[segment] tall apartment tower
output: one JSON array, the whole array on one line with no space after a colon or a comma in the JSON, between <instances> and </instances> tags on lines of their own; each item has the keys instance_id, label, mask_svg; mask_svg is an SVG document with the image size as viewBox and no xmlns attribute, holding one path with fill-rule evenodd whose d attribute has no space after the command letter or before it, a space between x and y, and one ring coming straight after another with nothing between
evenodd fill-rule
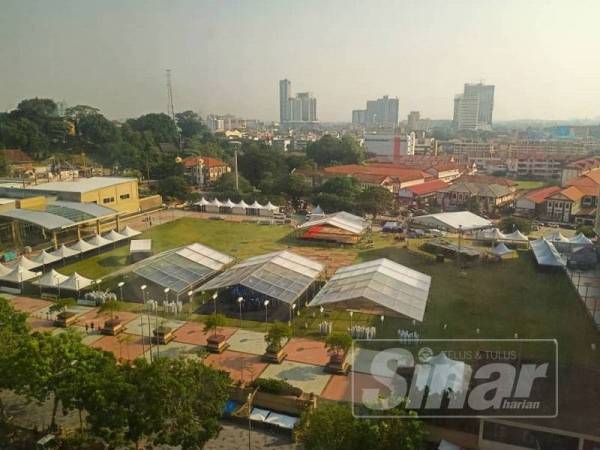
<instances>
[{"instance_id":1,"label":"tall apartment tower","mask_svg":"<svg viewBox=\"0 0 600 450\"><path fill-rule=\"evenodd\" d=\"M484 85L483 83L471 84L465 84L463 94L455 95L454 104L454 114L453 121L454 127L460 130L488 130L492 128L492 123L495 85Z\"/></svg>"},{"instance_id":2,"label":"tall apartment tower","mask_svg":"<svg viewBox=\"0 0 600 450\"><path fill-rule=\"evenodd\" d=\"M366 103L366 110L355 110L352 112L353 116L353 124L358 125L363 125L368 127L387 128L396 128L398 124L398 118L399 102L398 98L391 98L387 95L384 96L376 100L368 100Z\"/></svg>"},{"instance_id":3,"label":"tall apartment tower","mask_svg":"<svg viewBox=\"0 0 600 450\"><path fill-rule=\"evenodd\" d=\"M289 102L291 95L291 83L288 79L284 79L279 81L280 119L280 123L282 124L290 120L290 106Z\"/></svg>"}]
</instances>

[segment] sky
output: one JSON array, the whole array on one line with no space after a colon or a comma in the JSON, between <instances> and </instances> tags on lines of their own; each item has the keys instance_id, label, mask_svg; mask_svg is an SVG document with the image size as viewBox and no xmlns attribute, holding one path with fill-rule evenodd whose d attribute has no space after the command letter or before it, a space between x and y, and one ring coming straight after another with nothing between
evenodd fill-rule
<instances>
[{"instance_id":1,"label":"sky","mask_svg":"<svg viewBox=\"0 0 600 450\"><path fill-rule=\"evenodd\" d=\"M166 68L172 71L175 111L192 110L202 113L232 113L248 119L278 120L278 79L290 78L293 92L312 91L317 98L317 113L321 121L351 121L351 110L364 108L366 101L386 94L399 98L401 119L412 110L419 110L424 118L451 119L454 95L461 92L464 83L483 81L496 86L494 120L591 118L600 116L600 25L600 1L577 0L472 0L294 0L0 0L0 111L12 110L22 98L45 97L66 101L67 105L86 104L98 107L108 118L121 119L151 112L167 112Z\"/></svg>"}]
</instances>

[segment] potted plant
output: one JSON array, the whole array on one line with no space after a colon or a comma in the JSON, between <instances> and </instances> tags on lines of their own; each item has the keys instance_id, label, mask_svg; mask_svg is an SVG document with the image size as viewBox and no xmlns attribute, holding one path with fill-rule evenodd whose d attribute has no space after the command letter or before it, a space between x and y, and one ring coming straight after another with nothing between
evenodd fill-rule
<instances>
[{"instance_id":1,"label":"potted plant","mask_svg":"<svg viewBox=\"0 0 600 450\"><path fill-rule=\"evenodd\" d=\"M279 363L288 355L283 350L283 343L289 339L292 335L291 328L285 323L276 321L274 322L265 336L265 340L267 343L267 348L265 353L262 358L268 362Z\"/></svg>"},{"instance_id":2,"label":"potted plant","mask_svg":"<svg viewBox=\"0 0 600 450\"><path fill-rule=\"evenodd\" d=\"M110 311L110 319L106 320L102 329L101 328L101 333L107 335L111 335L115 336L124 330L124 326L120 318L114 316L114 312L122 309L123 307L122 303L113 299L105 301L99 309L100 312Z\"/></svg>"},{"instance_id":3,"label":"potted plant","mask_svg":"<svg viewBox=\"0 0 600 450\"><path fill-rule=\"evenodd\" d=\"M61 327L67 327L72 324L77 320L76 313L68 311L67 310L68 307L73 305L77 302L72 298L66 298L64 299L58 299L54 304L49 307L49 312L53 314L57 313L56 317L54 321L54 326Z\"/></svg>"},{"instance_id":4,"label":"potted plant","mask_svg":"<svg viewBox=\"0 0 600 450\"><path fill-rule=\"evenodd\" d=\"M343 333L335 333L337 334L332 334L327 337L325 342L330 356L330 359L325 369L329 372L340 374L347 374L350 367L346 360L346 355L352 344L352 339L350 335Z\"/></svg>"},{"instance_id":5,"label":"potted plant","mask_svg":"<svg viewBox=\"0 0 600 450\"><path fill-rule=\"evenodd\" d=\"M218 328L224 326L226 322L225 316L221 314L212 314L214 315L207 316L204 321L204 333L208 333L212 331L212 335L207 338L207 350L213 353L221 353L229 346L226 341L226 336L218 334Z\"/></svg>"},{"instance_id":6,"label":"potted plant","mask_svg":"<svg viewBox=\"0 0 600 450\"><path fill-rule=\"evenodd\" d=\"M163 344L165 345L175 338L171 327L166 326L164 322L159 326L153 330L152 342L156 344Z\"/></svg>"}]
</instances>

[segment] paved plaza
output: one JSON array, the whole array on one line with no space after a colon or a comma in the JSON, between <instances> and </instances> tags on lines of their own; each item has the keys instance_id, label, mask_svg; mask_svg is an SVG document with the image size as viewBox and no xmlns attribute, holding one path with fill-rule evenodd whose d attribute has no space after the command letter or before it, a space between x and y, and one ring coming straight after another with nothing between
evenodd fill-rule
<instances>
[{"instance_id":1,"label":"paved plaza","mask_svg":"<svg viewBox=\"0 0 600 450\"><path fill-rule=\"evenodd\" d=\"M287 382L294 386L299 388L308 393L320 394L323 390L332 376L325 372L323 367L314 365L306 364L286 360L279 364L270 364L261 375L261 378L273 378L282 380Z\"/></svg>"}]
</instances>

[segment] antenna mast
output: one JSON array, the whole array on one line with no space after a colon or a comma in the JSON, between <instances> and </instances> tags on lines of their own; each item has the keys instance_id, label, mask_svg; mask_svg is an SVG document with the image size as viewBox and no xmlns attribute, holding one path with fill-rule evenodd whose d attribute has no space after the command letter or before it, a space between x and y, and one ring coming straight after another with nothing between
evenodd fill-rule
<instances>
[{"instance_id":1,"label":"antenna mast","mask_svg":"<svg viewBox=\"0 0 600 450\"><path fill-rule=\"evenodd\" d=\"M168 98L168 102L167 107L168 115L170 116L177 131L178 137L179 150L182 151L182 138L179 132L176 121L174 107L173 94L171 76L171 69L166 69L167 90Z\"/></svg>"}]
</instances>

